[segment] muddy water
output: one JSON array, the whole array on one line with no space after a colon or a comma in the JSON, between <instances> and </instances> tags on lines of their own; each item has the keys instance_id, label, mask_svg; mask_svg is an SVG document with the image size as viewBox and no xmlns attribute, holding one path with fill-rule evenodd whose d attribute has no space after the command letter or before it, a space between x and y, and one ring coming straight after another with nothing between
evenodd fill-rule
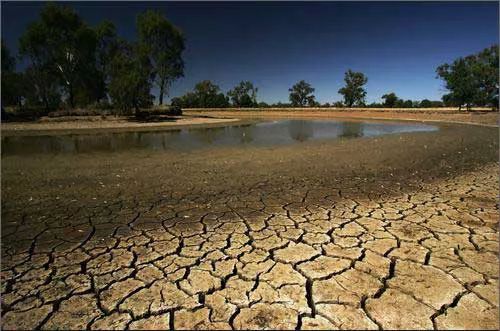
<instances>
[{"instance_id":1,"label":"muddy water","mask_svg":"<svg viewBox=\"0 0 500 331\"><path fill-rule=\"evenodd\" d=\"M249 124L218 127L146 132L134 132L87 134L47 136L21 136L3 137L2 142L2 155L54 154L100 152L122 152L132 149L155 150L177 150L188 151L217 146L272 146L293 144L316 140L344 139L379 136L383 135L413 132L429 132L438 130L437 126L415 123L393 122L378 122L360 121L356 122L332 120L278 120Z\"/></svg>"}]
</instances>

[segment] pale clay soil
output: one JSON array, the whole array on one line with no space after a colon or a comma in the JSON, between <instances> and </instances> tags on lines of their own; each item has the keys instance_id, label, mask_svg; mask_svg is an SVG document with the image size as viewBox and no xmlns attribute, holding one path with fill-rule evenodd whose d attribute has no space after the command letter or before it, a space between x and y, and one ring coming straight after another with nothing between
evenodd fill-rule
<instances>
[{"instance_id":1,"label":"pale clay soil","mask_svg":"<svg viewBox=\"0 0 500 331\"><path fill-rule=\"evenodd\" d=\"M224 148L188 153L133 152L114 155L97 153L75 156L2 156L2 329L339 329L498 329L499 234L498 229L498 132L496 128L447 125L438 132L394 135L385 137L307 143L273 148Z\"/></svg>"},{"instance_id":2,"label":"pale clay soil","mask_svg":"<svg viewBox=\"0 0 500 331\"><path fill-rule=\"evenodd\" d=\"M20 135L43 134L64 134L76 132L110 132L114 131L147 130L161 130L173 128L191 127L201 125L205 126L209 125L224 125L238 121L238 119L220 118L190 117L175 117L172 121L156 122L144 122L128 121L126 118L109 116L104 120L97 116L91 116L65 121L48 121L26 122L10 122L1 124L2 135Z\"/></svg>"}]
</instances>

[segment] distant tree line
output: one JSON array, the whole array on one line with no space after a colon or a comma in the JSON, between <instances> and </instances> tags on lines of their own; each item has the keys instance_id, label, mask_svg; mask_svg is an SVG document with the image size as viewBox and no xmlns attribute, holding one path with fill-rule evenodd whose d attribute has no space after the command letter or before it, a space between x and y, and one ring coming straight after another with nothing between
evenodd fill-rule
<instances>
[{"instance_id":1,"label":"distant tree line","mask_svg":"<svg viewBox=\"0 0 500 331\"><path fill-rule=\"evenodd\" d=\"M21 109L38 108L46 111L64 108L110 109L119 114L137 113L153 105L154 97L151 92L154 87L158 90L158 101L161 106L173 82L184 75L184 63L182 56L185 46L185 39L181 31L170 23L160 12L148 10L138 15L136 19L137 40L129 41L119 37L112 22L104 21L94 27L90 26L70 7L49 3L41 10L40 19L30 24L19 40L19 59L26 59L29 64L23 72L16 72L16 57L12 56L2 40L2 88L1 92L2 106L15 106ZM347 70L344 77L344 86L337 91L344 100L322 104L316 101L315 88L308 82L301 80L289 88L289 102L272 104L257 101L257 88L249 81L242 81L224 95L220 87L208 80L197 83L193 91L171 99L171 105L179 108L270 107L353 107L420 108L450 106L469 109L473 106L498 107L499 83L499 55L498 44L480 52L442 65L436 69L437 77L443 79L448 93L439 101L424 100L418 101L400 99L393 91L382 95L383 103L366 104L366 86L368 79L363 73Z\"/></svg>"},{"instance_id":2,"label":"distant tree line","mask_svg":"<svg viewBox=\"0 0 500 331\"><path fill-rule=\"evenodd\" d=\"M460 109L465 106L468 110L473 106L498 108L499 96L499 71L498 66L499 56L498 44L476 54L455 60L452 64L443 64L436 69L437 77L442 78L449 93L444 95L442 100L407 100L400 98L393 92L382 95L382 103L375 102L367 104L365 99L367 93L365 88L368 78L362 72L355 72L349 69L344 76L344 86L337 91L344 97L342 101L320 104L314 95L315 89L310 83L302 80L293 85L289 90L289 103L280 102L273 104L258 102L256 96L257 90L251 82L242 82L238 85L225 96L217 85L209 81L204 81L197 84L193 92L189 92L183 96L172 99L172 103L183 108L214 108L237 107L281 108L296 107L341 107L394 108L421 108L456 107Z\"/></svg>"},{"instance_id":3,"label":"distant tree line","mask_svg":"<svg viewBox=\"0 0 500 331\"><path fill-rule=\"evenodd\" d=\"M315 90L310 84L302 80L293 85L289 90L289 103L283 103L281 102L270 104L263 102L257 102L257 89L250 81L242 81L225 95L218 86L207 79L196 84L193 91L179 97L174 97L171 102L173 106L184 108L226 108L230 107L243 108L279 108L302 107L313 107L322 108L335 107L339 108L350 107L389 108L422 108L441 107L445 104L441 101L432 101L425 99L421 101L416 101L399 99L393 92L382 96L385 101L384 103L376 103L366 104L365 99L366 95L366 91L363 86L367 83L367 77L362 73L348 70L345 75L345 86L338 91L344 96L344 100L331 103L319 103L313 94Z\"/></svg>"},{"instance_id":4,"label":"distant tree line","mask_svg":"<svg viewBox=\"0 0 500 331\"><path fill-rule=\"evenodd\" d=\"M155 11L147 11L137 15L136 24L138 38L134 41L128 41L117 36L116 29L112 22L105 21L92 28L70 7L49 3L41 10L40 19L30 24L19 40L19 59L27 59L29 64L23 72L15 72L16 57L12 56L2 40L2 107L14 105L23 108L41 108L46 110L89 107L102 108L112 108L119 113L127 113L151 106L155 98L150 92L155 85L159 91L159 103L162 104L172 82L183 75L184 69L182 54L185 46L183 34L160 13Z\"/></svg>"}]
</instances>

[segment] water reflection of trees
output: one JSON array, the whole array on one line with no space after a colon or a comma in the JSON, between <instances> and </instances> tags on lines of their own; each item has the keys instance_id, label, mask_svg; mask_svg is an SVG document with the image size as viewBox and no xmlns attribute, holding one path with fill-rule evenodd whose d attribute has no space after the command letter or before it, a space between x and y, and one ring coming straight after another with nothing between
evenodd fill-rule
<instances>
[{"instance_id":1,"label":"water reflection of trees","mask_svg":"<svg viewBox=\"0 0 500 331\"><path fill-rule=\"evenodd\" d=\"M181 135L181 130L168 130L170 131L159 132L155 131L151 132L139 132L136 136L130 137L134 140L130 142L130 144L138 147L143 148L158 150L166 150L170 148L175 148L182 143L180 135Z\"/></svg>"},{"instance_id":2,"label":"water reflection of trees","mask_svg":"<svg viewBox=\"0 0 500 331\"><path fill-rule=\"evenodd\" d=\"M357 122L319 122L299 120L290 120L264 125L249 124L225 127L180 129L164 131L129 132L71 135L43 136L16 136L2 137L1 146L2 155L12 155L44 153L55 153L119 152L132 149L175 150L193 150L197 148L214 144L220 145L269 144L288 142L292 139L301 142L314 138L330 138L335 137L352 138L418 130L428 130L433 127L421 126L376 124Z\"/></svg>"},{"instance_id":3,"label":"water reflection of trees","mask_svg":"<svg viewBox=\"0 0 500 331\"><path fill-rule=\"evenodd\" d=\"M196 138L197 139L201 142L205 144L211 144L215 142L219 137L223 135L223 134L226 129L225 127L213 127L215 128L192 129L188 129L189 134Z\"/></svg>"},{"instance_id":4,"label":"water reflection of trees","mask_svg":"<svg viewBox=\"0 0 500 331\"><path fill-rule=\"evenodd\" d=\"M8 137L2 140L2 155L19 154L51 153L72 153L76 151L76 143L74 140L73 136L65 135L59 136L30 136L24 137L20 136Z\"/></svg>"},{"instance_id":5,"label":"water reflection of trees","mask_svg":"<svg viewBox=\"0 0 500 331\"><path fill-rule=\"evenodd\" d=\"M353 138L362 137L363 135L363 123L359 122L343 122L341 126L341 132L339 136L339 137L348 138Z\"/></svg>"},{"instance_id":6,"label":"water reflection of trees","mask_svg":"<svg viewBox=\"0 0 500 331\"><path fill-rule=\"evenodd\" d=\"M251 143L254 139L253 134L254 136L254 130L255 126L253 125L241 125L243 126L239 126L237 131L236 132L237 134L240 138L240 143L244 144Z\"/></svg>"},{"instance_id":7,"label":"water reflection of trees","mask_svg":"<svg viewBox=\"0 0 500 331\"><path fill-rule=\"evenodd\" d=\"M291 121L288 127L289 133L291 138L297 141L298 141L302 142L307 140L313 136L313 129L312 125L309 121L305 121L295 120L296 121Z\"/></svg>"},{"instance_id":8,"label":"water reflection of trees","mask_svg":"<svg viewBox=\"0 0 500 331\"><path fill-rule=\"evenodd\" d=\"M79 135L71 136L75 146L76 151L79 152L108 151L112 151L112 145L111 143L113 138L113 134L99 134L95 135Z\"/></svg>"}]
</instances>

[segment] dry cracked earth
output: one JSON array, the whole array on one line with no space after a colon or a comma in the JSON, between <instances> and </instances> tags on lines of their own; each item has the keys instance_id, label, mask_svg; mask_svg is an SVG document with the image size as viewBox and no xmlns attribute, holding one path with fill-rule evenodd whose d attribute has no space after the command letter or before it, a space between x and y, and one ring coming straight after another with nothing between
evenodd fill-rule
<instances>
[{"instance_id":1,"label":"dry cracked earth","mask_svg":"<svg viewBox=\"0 0 500 331\"><path fill-rule=\"evenodd\" d=\"M189 154L178 156L157 155L105 161L94 155L75 160L39 157L31 163L22 158L3 158L2 171L2 329L434 329L498 329L498 278L499 274L498 189L498 147L494 131L458 143L454 134L443 129L441 133L405 135L379 140L341 142L338 146L312 144L293 155L298 147L230 151L230 162L225 151L200 152L197 158ZM408 156L394 155L401 162L388 170L370 170L370 163L380 166L388 156L380 151L396 147ZM354 147L361 152L349 158L350 169L321 158L327 150L339 156ZM432 174L416 173L424 154ZM357 166L359 157L365 159L371 150L370 160ZM40 172L41 164L52 166ZM443 144L447 146L447 153L441 153Z\"/></svg>"}]
</instances>

